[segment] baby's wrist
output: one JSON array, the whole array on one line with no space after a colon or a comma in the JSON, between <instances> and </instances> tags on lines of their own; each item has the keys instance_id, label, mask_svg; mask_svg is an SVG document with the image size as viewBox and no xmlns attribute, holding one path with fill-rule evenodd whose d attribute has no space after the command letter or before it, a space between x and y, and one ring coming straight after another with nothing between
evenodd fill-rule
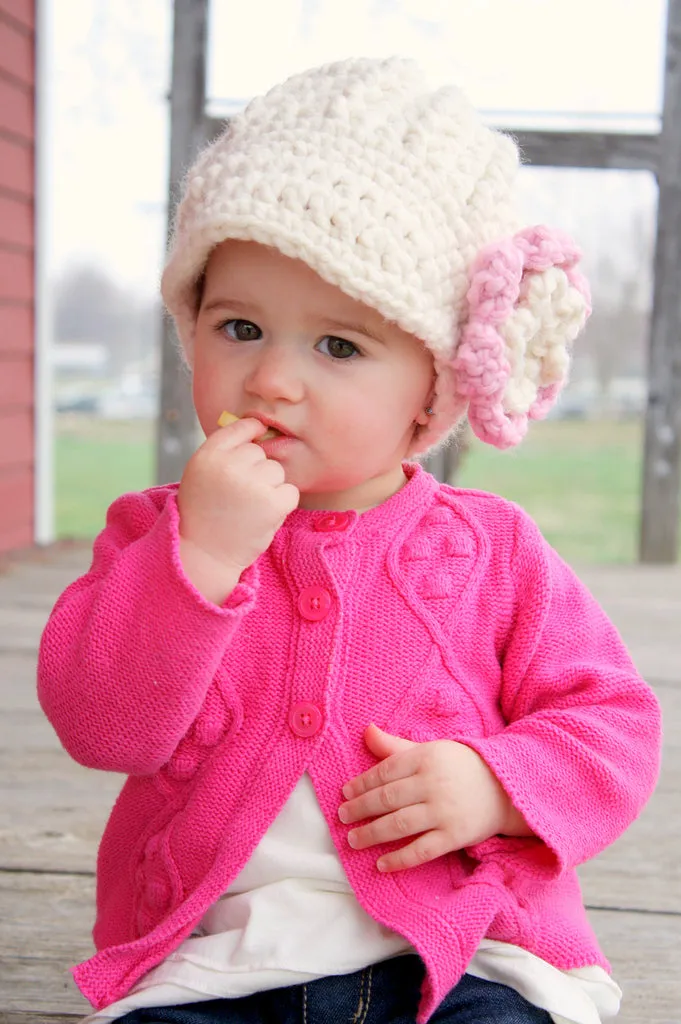
<instances>
[{"instance_id":1,"label":"baby's wrist","mask_svg":"<svg viewBox=\"0 0 681 1024\"><path fill-rule=\"evenodd\" d=\"M507 795L507 805L504 820L503 827L499 834L511 837L528 837L535 834L520 811L515 806Z\"/></svg>"},{"instance_id":2,"label":"baby's wrist","mask_svg":"<svg viewBox=\"0 0 681 1024\"><path fill-rule=\"evenodd\" d=\"M179 550L183 571L195 588L208 600L217 605L222 605L236 587L244 567L216 557L188 538L180 536Z\"/></svg>"}]
</instances>

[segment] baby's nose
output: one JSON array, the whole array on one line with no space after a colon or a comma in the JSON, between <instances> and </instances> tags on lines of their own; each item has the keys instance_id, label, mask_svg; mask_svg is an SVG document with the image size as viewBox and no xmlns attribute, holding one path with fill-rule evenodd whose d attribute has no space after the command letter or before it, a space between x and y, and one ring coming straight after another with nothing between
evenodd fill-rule
<instances>
[{"instance_id":1,"label":"baby's nose","mask_svg":"<svg viewBox=\"0 0 681 1024\"><path fill-rule=\"evenodd\" d=\"M275 400L300 401L304 392L300 361L296 354L285 346L272 345L263 347L254 357L254 361L245 383L246 391L271 402Z\"/></svg>"}]
</instances>

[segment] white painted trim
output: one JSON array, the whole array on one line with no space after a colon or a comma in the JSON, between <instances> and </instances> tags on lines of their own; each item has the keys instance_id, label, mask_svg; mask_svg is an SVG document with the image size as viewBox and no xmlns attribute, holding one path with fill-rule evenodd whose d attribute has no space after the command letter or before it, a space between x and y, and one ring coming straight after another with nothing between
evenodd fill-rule
<instances>
[{"instance_id":1,"label":"white painted trim","mask_svg":"<svg viewBox=\"0 0 681 1024\"><path fill-rule=\"evenodd\" d=\"M53 338L52 249L52 213L51 209L52 187L51 132L53 123L52 98L53 89L52 58L54 34L52 28L53 0L35 0L36 4L35 163L35 217L34 238L35 242L34 277L35 284L34 381L35 466L34 473L34 540L37 545L50 544L55 537L54 492L54 431L52 351Z\"/></svg>"}]
</instances>

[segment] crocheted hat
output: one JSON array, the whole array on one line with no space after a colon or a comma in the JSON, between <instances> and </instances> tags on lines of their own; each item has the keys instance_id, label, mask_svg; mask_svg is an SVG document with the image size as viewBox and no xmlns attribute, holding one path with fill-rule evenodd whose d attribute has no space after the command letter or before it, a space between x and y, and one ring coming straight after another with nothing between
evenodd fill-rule
<instances>
[{"instance_id":1,"label":"crocheted hat","mask_svg":"<svg viewBox=\"0 0 681 1024\"><path fill-rule=\"evenodd\" d=\"M187 360L191 363L198 302L198 285L212 248L228 238L263 243L304 262L326 280L419 338L433 355L436 374L433 413L409 454L423 453L447 437L465 413L478 437L501 448L513 445L523 437L529 419L545 415L567 377L570 346L590 313L588 285L576 268L581 253L568 237L545 227L522 228L511 194L519 162L517 147L509 137L486 127L457 87L429 91L417 64L397 57L389 60L353 59L299 73L251 102L243 112L230 119L222 135L203 151L187 175L162 284L163 299L174 320Z\"/></svg>"}]
</instances>

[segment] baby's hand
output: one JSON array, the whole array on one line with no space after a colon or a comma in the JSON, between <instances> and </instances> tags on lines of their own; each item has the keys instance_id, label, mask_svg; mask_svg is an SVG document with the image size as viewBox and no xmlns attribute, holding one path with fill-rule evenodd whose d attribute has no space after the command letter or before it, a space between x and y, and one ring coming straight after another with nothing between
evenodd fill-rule
<instances>
[{"instance_id":1,"label":"baby's hand","mask_svg":"<svg viewBox=\"0 0 681 1024\"><path fill-rule=\"evenodd\" d=\"M496 777L478 754L466 745L450 740L417 743L391 735L372 725L365 732L365 742L374 755L381 759L378 764L346 784L342 789L346 800L339 808L339 816L344 823L368 822L349 832L348 839L353 848L360 849L413 836L418 837L403 847L380 858L377 862L378 870L387 872L417 866L450 852L470 846L498 834L519 836L533 834Z\"/></svg>"},{"instance_id":2,"label":"baby's hand","mask_svg":"<svg viewBox=\"0 0 681 1024\"><path fill-rule=\"evenodd\" d=\"M190 564L196 568L196 577L204 580L214 574L216 579L216 593L221 593L220 576L232 582L227 592L235 585L241 572L269 547L276 532L288 514L298 505L299 493L295 486L285 482L285 473L280 463L267 457L262 447L253 442L265 432L264 425L252 417L230 423L212 433L187 463L178 492L182 561L191 579ZM205 594L215 600L214 594Z\"/></svg>"}]
</instances>

